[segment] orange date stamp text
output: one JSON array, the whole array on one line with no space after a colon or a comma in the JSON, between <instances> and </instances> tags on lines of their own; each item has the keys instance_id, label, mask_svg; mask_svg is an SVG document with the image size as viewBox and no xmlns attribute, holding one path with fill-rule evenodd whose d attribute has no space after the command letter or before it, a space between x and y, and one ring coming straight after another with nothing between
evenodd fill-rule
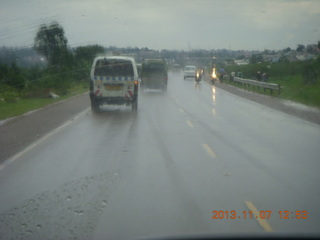
<instances>
[{"instance_id":1,"label":"orange date stamp text","mask_svg":"<svg viewBox=\"0 0 320 240\"><path fill-rule=\"evenodd\" d=\"M270 219L276 217L280 219L307 219L308 217L308 212L305 210L296 210L292 211L288 210L280 210L276 212L271 210L261 210L256 213L250 210L251 211L241 211L243 212L232 210L216 210L212 211L212 215L213 214L211 218L214 219Z\"/></svg>"}]
</instances>

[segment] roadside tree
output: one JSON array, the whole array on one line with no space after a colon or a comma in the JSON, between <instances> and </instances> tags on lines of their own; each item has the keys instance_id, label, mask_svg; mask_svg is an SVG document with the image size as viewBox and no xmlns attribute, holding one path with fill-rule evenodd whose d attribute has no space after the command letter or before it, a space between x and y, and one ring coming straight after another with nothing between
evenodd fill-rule
<instances>
[{"instance_id":1,"label":"roadside tree","mask_svg":"<svg viewBox=\"0 0 320 240\"><path fill-rule=\"evenodd\" d=\"M68 40L65 36L63 27L56 22L52 22L50 25L42 24L39 29L36 35L34 43L34 49L40 54L45 56L50 66L54 66L71 65L72 63L72 54L68 52L67 44Z\"/></svg>"}]
</instances>

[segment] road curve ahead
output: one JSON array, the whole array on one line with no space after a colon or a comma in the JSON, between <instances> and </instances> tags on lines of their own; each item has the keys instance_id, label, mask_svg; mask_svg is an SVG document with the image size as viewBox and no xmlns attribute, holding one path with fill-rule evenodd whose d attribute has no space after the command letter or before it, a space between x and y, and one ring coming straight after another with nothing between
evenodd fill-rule
<instances>
[{"instance_id":1,"label":"road curve ahead","mask_svg":"<svg viewBox=\"0 0 320 240\"><path fill-rule=\"evenodd\" d=\"M223 234L243 235L258 234L315 234L319 237L320 167L320 126L294 117L232 94L203 82L197 85L193 80L183 80L182 74L170 74L167 94L149 90L139 95L139 110L134 114L129 107L105 106L97 115L87 108L76 115L72 121L67 121L0 165L0 239L70 239L135 239L143 237L179 236L202 234L216 236Z\"/></svg>"}]
</instances>

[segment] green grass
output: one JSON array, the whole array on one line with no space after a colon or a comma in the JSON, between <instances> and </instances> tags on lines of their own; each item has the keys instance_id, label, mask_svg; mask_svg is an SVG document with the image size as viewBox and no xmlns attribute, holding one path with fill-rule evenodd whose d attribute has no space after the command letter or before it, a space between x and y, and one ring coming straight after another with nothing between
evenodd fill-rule
<instances>
[{"instance_id":1,"label":"green grass","mask_svg":"<svg viewBox=\"0 0 320 240\"><path fill-rule=\"evenodd\" d=\"M244 89L254 92L271 96L283 99L290 100L307 105L315 107L320 107L320 82L313 84L304 84L301 76L289 76L285 77L274 77L269 79L269 83L275 83L280 84L281 88L281 92L274 91L271 94L269 89L265 91L256 87L243 87L230 82L231 81L225 81L225 83L233 85L238 87Z\"/></svg>"},{"instance_id":2,"label":"green grass","mask_svg":"<svg viewBox=\"0 0 320 240\"><path fill-rule=\"evenodd\" d=\"M65 95L60 97L59 99L45 98L21 98L16 102L0 102L0 120L6 119L11 117L18 116L30 111L43 107L47 105L67 99L78 94L84 93L84 92L88 91L88 89L83 87L84 86L78 86L71 89L69 89L69 93Z\"/></svg>"},{"instance_id":3,"label":"green grass","mask_svg":"<svg viewBox=\"0 0 320 240\"><path fill-rule=\"evenodd\" d=\"M282 86L280 94L275 91L271 95L269 90L264 91L256 87L246 87L247 90L264 94L283 99L291 100L296 102L320 108L320 55L317 59L305 61L272 63L266 62L259 64L251 64L239 66L233 65L226 66L227 72L234 72L241 71L244 78L251 79L258 71L265 72L270 76L269 81L271 83L276 83ZM314 83L305 84L303 79L310 81L316 79ZM226 80L226 83L234 85L235 84ZM238 87L243 88L242 86L236 85Z\"/></svg>"},{"instance_id":4,"label":"green grass","mask_svg":"<svg viewBox=\"0 0 320 240\"><path fill-rule=\"evenodd\" d=\"M280 84L283 87L281 93L279 97L290 100L302 103L308 105L313 106L320 107L320 82L318 82L314 84L304 84L302 78L298 76L294 76L296 77L284 77L271 79L272 82Z\"/></svg>"}]
</instances>

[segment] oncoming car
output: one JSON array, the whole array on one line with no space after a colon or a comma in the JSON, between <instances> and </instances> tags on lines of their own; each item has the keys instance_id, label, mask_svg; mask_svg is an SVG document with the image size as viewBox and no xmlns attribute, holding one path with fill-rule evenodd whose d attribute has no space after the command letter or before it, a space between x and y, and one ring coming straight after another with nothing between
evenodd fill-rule
<instances>
[{"instance_id":1,"label":"oncoming car","mask_svg":"<svg viewBox=\"0 0 320 240\"><path fill-rule=\"evenodd\" d=\"M188 78L194 78L195 80L196 76L197 70L196 66L186 66L184 69L184 80Z\"/></svg>"},{"instance_id":2,"label":"oncoming car","mask_svg":"<svg viewBox=\"0 0 320 240\"><path fill-rule=\"evenodd\" d=\"M127 105L131 105L133 111L137 110L138 102L138 96L139 78L134 58L128 57L124 57L114 56L112 57L96 57L93 62L90 75L90 93L91 107L93 111L98 111L100 105L106 104Z\"/></svg>"}]
</instances>

